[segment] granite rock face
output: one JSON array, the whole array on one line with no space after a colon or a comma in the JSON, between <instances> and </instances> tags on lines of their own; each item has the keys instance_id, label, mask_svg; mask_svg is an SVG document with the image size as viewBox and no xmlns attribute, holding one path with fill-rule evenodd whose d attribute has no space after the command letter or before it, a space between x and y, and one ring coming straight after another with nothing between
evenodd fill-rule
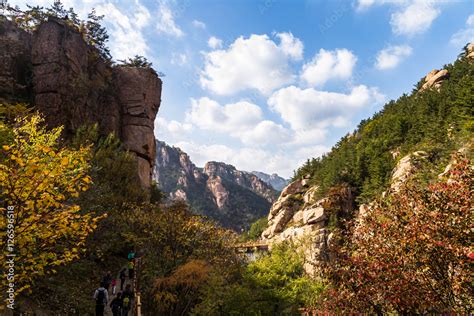
<instances>
[{"instance_id":1,"label":"granite rock face","mask_svg":"<svg viewBox=\"0 0 474 316\"><path fill-rule=\"evenodd\" d=\"M186 201L196 213L207 216L225 226L239 231L243 228L247 228L251 223L267 214L271 204L276 198L276 191L269 185L251 173L238 170L233 166L220 162L207 162L203 168L196 167L187 154L177 147L171 147L160 141L156 141L157 152L153 178L160 189L173 199L181 199Z\"/></svg>"},{"instance_id":2,"label":"granite rock face","mask_svg":"<svg viewBox=\"0 0 474 316\"><path fill-rule=\"evenodd\" d=\"M151 68L143 68L112 66L100 57L95 49L87 45L78 31L69 26L61 19L51 18L31 34L21 31L8 21L0 21L0 43L6 43L7 50L1 50L5 56L0 67L0 81L9 83L2 84L0 90L0 98L26 90L30 90L30 97L37 109L45 115L49 127L64 125L64 137L71 137L81 125L98 123L100 135L116 134L124 144L125 148L136 155L137 163L137 170L142 186L149 187L151 182L151 175L155 158L154 121L160 105L162 82ZM26 70L22 69L17 65L30 65L31 74ZM29 82L22 77L31 78Z\"/></svg>"},{"instance_id":3,"label":"granite rock face","mask_svg":"<svg viewBox=\"0 0 474 316\"><path fill-rule=\"evenodd\" d=\"M449 78L449 74L447 70L446 69L438 70L434 69L424 78L425 82L422 87L421 90L423 90L431 88L439 89L443 81Z\"/></svg>"}]
</instances>

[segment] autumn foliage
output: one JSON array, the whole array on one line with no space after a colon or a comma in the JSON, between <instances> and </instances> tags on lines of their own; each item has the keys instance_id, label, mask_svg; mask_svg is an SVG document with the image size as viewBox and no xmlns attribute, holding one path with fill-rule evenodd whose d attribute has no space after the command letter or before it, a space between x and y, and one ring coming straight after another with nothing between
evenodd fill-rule
<instances>
[{"instance_id":1,"label":"autumn foliage","mask_svg":"<svg viewBox=\"0 0 474 316\"><path fill-rule=\"evenodd\" d=\"M95 227L98 219L89 213L83 213L78 205L72 201L88 188L92 179L88 176L89 166L90 147L86 146L76 150L59 147L61 128L56 128L49 131L43 127L43 120L38 114L27 118L17 119L13 131L14 139L12 144L2 146L3 159L0 163L0 176L1 200L0 237L2 241L2 252L15 253L15 289L17 294L29 288L38 277L54 271L55 267L69 262L78 257L85 246L86 238ZM14 209L14 245L7 250L7 216L6 218L7 207ZM0 287L1 292L5 293L7 279L3 276L6 270L2 264Z\"/></svg>"},{"instance_id":2,"label":"autumn foliage","mask_svg":"<svg viewBox=\"0 0 474 316\"><path fill-rule=\"evenodd\" d=\"M474 170L467 159L458 155L443 179L427 187L414 181L387 198L375 202L367 213L359 217L343 238L353 237L334 250L337 255L325 268L331 285L325 294L323 304L326 310L341 312L412 313L416 314L428 312L435 313L453 312L470 313L474 307L472 282L473 278L473 227L472 223L473 209Z\"/></svg>"}]
</instances>

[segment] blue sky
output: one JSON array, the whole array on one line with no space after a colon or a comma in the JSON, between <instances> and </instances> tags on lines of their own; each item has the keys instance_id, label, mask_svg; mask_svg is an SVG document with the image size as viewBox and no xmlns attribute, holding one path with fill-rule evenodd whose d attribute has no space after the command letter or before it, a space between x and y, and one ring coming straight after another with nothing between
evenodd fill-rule
<instances>
[{"instance_id":1,"label":"blue sky","mask_svg":"<svg viewBox=\"0 0 474 316\"><path fill-rule=\"evenodd\" d=\"M431 70L453 61L466 43L474 41L474 1L397 0L297 1L285 0L230 1L70 0L63 0L65 7L73 6L82 16L94 6L100 14L105 14L105 23L110 35L110 47L115 60L138 54L146 56L158 71L165 73L161 106L155 125L156 138L182 148L199 167L209 160L223 161L234 165L241 170L275 172L287 177L308 158L327 152L340 137L353 130L359 121L380 110L385 102L410 92L414 84ZM31 0L30 4L48 5L53 1ZM9 0L11 4L25 5L25 1Z\"/></svg>"}]
</instances>

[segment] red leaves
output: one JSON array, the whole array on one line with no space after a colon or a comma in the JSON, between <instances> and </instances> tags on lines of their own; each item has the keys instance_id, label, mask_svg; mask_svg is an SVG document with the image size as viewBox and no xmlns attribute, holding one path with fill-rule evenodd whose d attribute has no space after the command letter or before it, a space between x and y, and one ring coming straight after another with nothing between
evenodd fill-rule
<instances>
[{"instance_id":1,"label":"red leaves","mask_svg":"<svg viewBox=\"0 0 474 316\"><path fill-rule=\"evenodd\" d=\"M471 264L474 260L474 253L472 249L472 222L474 175L473 169L467 160L458 158L448 173L446 182L439 182L426 187L416 183L404 186L399 193L392 194L388 199L376 201L367 216L355 223L349 243L335 250L337 265L333 261L325 268L332 288L337 290L335 296L326 296L326 301L341 304L341 312L402 312L416 313L449 311L468 312L473 306L470 290L470 283L474 277Z\"/></svg>"}]
</instances>

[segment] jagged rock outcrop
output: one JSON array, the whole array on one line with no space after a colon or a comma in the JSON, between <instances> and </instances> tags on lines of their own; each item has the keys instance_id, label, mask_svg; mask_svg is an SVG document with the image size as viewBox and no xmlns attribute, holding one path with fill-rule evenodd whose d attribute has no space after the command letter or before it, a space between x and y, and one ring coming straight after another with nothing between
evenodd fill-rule
<instances>
[{"instance_id":1,"label":"jagged rock outcrop","mask_svg":"<svg viewBox=\"0 0 474 316\"><path fill-rule=\"evenodd\" d=\"M151 173L155 159L154 120L160 106L162 82L155 72L149 68L122 67L118 66L113 67L99 56L98 52L84 41L82 35L63 20L50 17L47 22L41 24L35 32L31 34L24 32L7 20L0 21L0 43L5 44L6 49L1 50L5 56L2 60L0 68L0 98L13 99L8 96L30 91L30 96L36 108L45 115L47 123L50 127L64 125L64 137L71 137L77 128L87 124L98 123L100 133L104 136L114 132L122 141L126 149L136 154L137 170L141 183L145 187L150 187ZM21 69L21 65L31 69Z\"/></svg>"},{"instance_id":2,"label":"jagged rock outcrop","mask_svg":"<svg viewBox=\"0 0 474 316\"><path fill-rule=\"evenodd\" d=\"M447 70L446 69L438 70L434 69L425 77L423 87L422 85L421 90L425 90L431 88L439 89L443 81L449 78L449 74Z\"/></svg>"},{"instance_id":3,"label":"jagged rock outcrop","mask_svg":"<svg viewBox=\"0 0 474 316\"><path fill-rule=\"evenodd\" d=\"M270 175L265 173L256 171L252 171L251 173L257 176L262 180L271 185L275 190L280 191L289 184L289 180L283 178L274 173Z\"/></svg>"},{"instance_id":4,"label":"jagged rock outcrop","mask_svg":"<svg viewBox=\"0 0 474 316\"><path fill-rule=\"evenodd\" d=\"M224 226L232 228L239 231L243 228L247 228L250 224L259 218L266 215L272 202L276 200L276 191L270 186L256 176L247 172L237 170L234 166L219 162L208 162L202 169L195 166L191 161L188 155L179 148L167 146L164 142L156 141L157 151L153 177L159 188L173 199L184 199L198 213L209 217L217 221Z\"/></svg>"},{"instance_id":5,"label":"jagged rock outcrop","mask_svg":"<svg viewBox=\"0 0 474 316\"><path fill-rule=\"evenodd\" d=\"M467 47L466 57L469 58L474 59L474 43L470 43Z\"/></svg>"}]
</instances>

